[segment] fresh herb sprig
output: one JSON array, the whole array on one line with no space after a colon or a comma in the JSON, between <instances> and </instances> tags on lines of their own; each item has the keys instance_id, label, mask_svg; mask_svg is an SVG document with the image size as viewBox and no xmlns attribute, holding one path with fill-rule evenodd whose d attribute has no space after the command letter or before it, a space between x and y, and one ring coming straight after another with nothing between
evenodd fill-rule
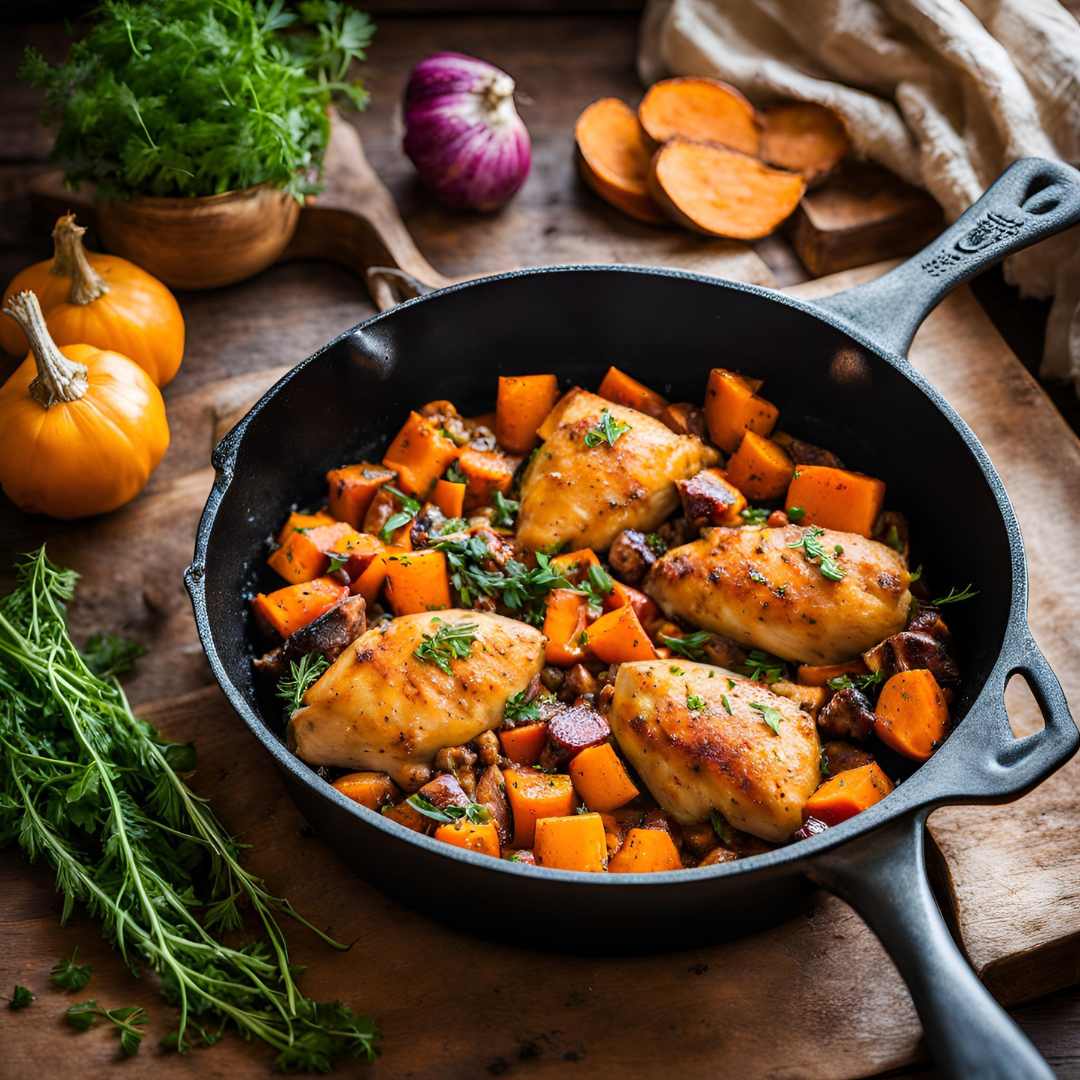
<instances>
[{"instance_id":1,"label":"fresh herb sprig","mask_svg":"<svg viewBox=\"0 0 1080 1080\"><path fill-rule=\"evenodd\" d=\"M832 553L827 552L820 540L826 530L818 526L810 526L799 539L787 544L788 548L797 549L801 548L807 561L819 560L817 565L823 576L832 581L841 581L846 574L846 570L839 566L835 560ZM842 554L842 548L837 544L834 549L835 554Z\"/></svg>"},{"instance_id":2,"label":"fresh herb sprig","mask_svg":"<svg viewBox=\"0 0 1080 1080\"><path fill-rule=\"evenodd\" d=\"M847 674L828 679L827 686L833 690L854 689L861 691L871 690L884 681L884 672L879 670L863 675L858 675L853 678Z\"/></svg>"},{"instance_id":3,"label":"fresh herb sprig","mask_svg":"<svg viewBox=\"0 0 1080 1080\"><path fill-rule=\"evenodd\" d=\"M421 814L440 823L451 823L464 819L474 824L486 824L490 819L491 815L489 810L482 805L470 802L464 806L452 805L440 808L418 793L409 797L406 801Z\"/></svg>"},{"instance_id":4,"label":"fresh herb sprig","mask_svg":"<svg viewBox=\"0 0 1080 1080\"><path fill-rule=\"evenodd\" d=\"M711 823L716 834L722 843L726 845L730 844L730 837L724 820L715 808L711 811L710 818Z\"/></svg>"},{"instance_id":5,"label":"fresh herb sprig","mask_svg":"<svg viewBox=\"0 0 1080 1080\"><path fill-rule=\"evenodd\" d=\"M138 1051L145 1033L141 1027L147 1023L147 1015L141 1007L133 1006L111 1009L100 1008L96 999L69 1008L66 1013L67 1022L80 1031L88 1030L98 1017L106 1019L114 1026L120 1036L121 1048L125 1056L134 1056Z\"/></svg>"},{"instance_id":6,"label":"fresh herb sprig","mask_svg":"<svg viewBox=\"0 0 1080 1080\"><path fill-rule=\"evenodd\" d=\"M550 695L538 694L529 699L529 690L527 689L507 698L504 708L504 722L513 725L524 724L539 721L541 717L540 704L551 700Z\"/></svg>"},{"instance_id":7,"label":"fresh herb sprig","mask_svg":"<svg viewBox=\"0 0 1080 1080\"><path fill-rule=\"evenodd\" d=\"M277 696L285 702L286 712L289 717L303 706L303 697L307 690L330 666L326 657L316 651L307 654L298 661L289 661L289 673L282 677L277 684Z\"/></svg>"},{"instance_id":8,"label":"fresh herb sprig","mask_svg":"<svg viewBox=\"0 0 1080 1080\"><path fill-rule=\"evenodd\" d=\"M476 639L477 624L471 623L445 624L441 618L435 617L431 624L440 624L434 634L423 634L423 642L414 650L413 655L419 660L433 664L448 675L452 674L451 660L469 658Z\"/></svg>"},{"instance_id":9,"label":"fresh herb sprig","mask_svg":"<svg viewBox=\"0 0 1080 1080\"><path fill-rule=\"evenodd\" d=\"M739 666L742 673L752 680L770 683L782 680L786 673L784 661L761 650L754 650L749 653L745 662Z\"/></svg>"},{"instance_id":10,"label":"fresh herb sprig","mask_svg":"<svg viewBox=\"0 0 1080 1080\"><path fill-rule=\"evenodd\" d=\"M391 485L385 483L381 489L386 491L401 503L402 509L389 517L381 529L379 535L381 540L388 544L392 542L392 535L395 531L411 521L419 514L422 508L420 503Z\"/></svg>"},{"instance_id":11,"label":"fresh herb sprig","mask_svg":"<svg viewBox=\"0 0 1080 1080\"><path fill-rule=\"evenodd\" d=\"M520 505L518 501L506 498L501 491L496 490L493 497L493 506L492 525L498 528L513 528L515 524Z\"/></svg>"},{"instance_id":12,"label":"fresh herb sprig","mask_svg":"<svg viewBox=\"0 0 1080 1080\"><path fill-rule=\"evenodd\" d=\"M35 996L27 987L17 984L15 984L12 997L9 1003L9 1009L13 1011L18 1011L28 1006L35 1000Z\"/></svg>"},{"instance_id":13,"label":"fresh herb sprig","mask_svg":"<svg viewBox=\"0 0 1080 1080\"><path fill-rule=\"evenodd\" d=\"M705 712L707 708L707 704L702 696L696 694L691 694L686 699L686 706L692 712Z\"/></svg>"},{"instance_id":14,"label":"fresh herb sprig","mask_svg":"<svg viewBox=\"0 0 1080 1080\"><path fill-rule=\"evenodd\" d=\"M661 636L664 643L673 653L694 661L700 661L704 659L705 653L704 646L714 635L709 631L698 631L682 637Z\"/></svg>"},{"instance_id":15,"label":"fresh herb sprig","mask_svg":"<svg viewBox=\"0 0 1080 1080\"><path fill-rule=\"evenodd\" d=\"M763 720L775 735L779 736L779 724L783 718L782 714L774 707L754 702L748 702L749 706L762 714Z\"/></svg>"},{"instance_id":16,"label":"fresh herb sprig","mask_svg":"<svg viewBox=\"0 0 1080 1080\"><path fill-rule=\"evenodd\" d=\"M979 594L979 590L973 590L971 584L958 591L954 586L947 595L932 601L932 606L938 607L960 602L970 599Z\"/></svg>"},{"instance_id":17,"label":"fresh herb sprig","mask_svg":"<svg viewBox=\"0 0 1080 1080\"><path fill-rule=\"evenodd\" d=\"M76 965L77 947L70 958L65 957L52 967L50 975L50 981L59 988L70 991L81 990L88 984L91 976L91 965Z\"/></svg>"},{"instance_id":18,"label":"fresh herb sprig","mask_svg":"<svg viewBox=\"0 0 1080 1080\"><path fill-rule=\"evenodd\" d=\"M746 507L739 512L740 516L747 525L762 525L766 523L770 512L762 508Z\"/></svg>"},{"instance_id":19,"label":"fresh herb sprig","mask_svg":"<svg viewBox=\"0 0 1080 1080\"><path fill-rule=\"evenodd\" d=\"M300 916L239 864L239 845L225 832L206 803L191 792L180 775L194 767L192 748L166 741L154 727L135 718L118 683L95 676L66 633L65 604L73 596L77 575L51 564L42 548L16 567L17 587L0 601L0 846L17 843L32 861L50 865L63 898L62 919L68 919L79 902L102 924L103 934L134 970L143 963L157 972L165 999L179 1007L179 1025L169 1044L181 1050L193 1044L199 1025L214 1020L275 1047L282 1071L327 1071L336 1060L374 1057L378 1038L371 1017L359 1016L338 1003L319 1004L299 993L278 914L295 917L329 944L342 948ZM237 949L218 942L214 934L242 928L241 906L249 910L266 937ZM132 1014L122 1019L136 1028Z\"/></svg>"},{"instance_id":20,"label":"fresh herb sprig","mask_svg":"<svg viewBox=\"0 0 1080 1080\"><path fill-rule=\"evenodd\" d=\"M619 438L631 430L632 426L616 419L607 408L602 408L599 425L587 432L584 440L587 447L593 448L606 441L608 445L613 447Z\"/></svg>"}]
</instances>

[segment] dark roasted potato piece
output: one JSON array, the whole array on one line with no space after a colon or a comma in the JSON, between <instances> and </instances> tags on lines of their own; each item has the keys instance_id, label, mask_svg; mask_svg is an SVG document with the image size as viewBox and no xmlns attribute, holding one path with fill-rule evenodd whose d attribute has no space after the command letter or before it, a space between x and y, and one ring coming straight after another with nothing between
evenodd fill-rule
<instances>
[{"instance_id":1,"label":"dark roasted potato piece","mask_svg":"<svg viewBox=\"0 0 1080 1080\"><path fill-rule=\"evenodd\" d=\"M843 463L836 455L829 451L813 444L793 437L782 431L773 431L771 438L785 449L796 465L821 466L844 469Z\"/></svg>"},{"instance_id":2,"label":"dark roasted potato piece","mask_svg":"<svg viewBox=\"0 0 1080 1080\"><path fill-rule=\"evenodd\" d=\"M508 845L513 834L511 815L505 792L505 781L499 768L492 764L483 773L475 788L474 801L488 810L491 815L491 820L498 830L500 844L504 846Z\"/></svg>"},{"instance_id":3,"label":"dark roasted potato piece","mask_svg":"<svg viewBox=\"0 0 1080 1080\"><path fill-rule=\"evenodd\" d=\"M467 806L470 800L459 781L452 775L448 773L442 773L419 789L419 795L426 799L439 809L444 809L448 806Z\"/></svg>"},{"instance_id":4,"label":"dark roasted potato piece","mask_svg":"<svg viewBox=\"0 0 1080 1080\"><path fill-rule=\"evenodd\" d=\"M951 634L941 615L939 610L931 606L920 606L906 629L910 632L925 634L947 645L951 639Z\"/></svg>"},{"instance_id":5,"label":"dark roasted potato piece","mask_svg":"<svg viewBox=\"0 0 1080 1080\"><path fill-rule=\"evenodd\" d=\"M943 642L925 633L908 630L891 636L877 646L863 654L863 658L872 671L881 671L886 680L901 671L926 669L930 671L940 685L959 682L959 669Z\"/></svg>"},{"instance_id":6,"label":"dark roasted potato piece","mask_svg":"<svg viewBox=\"0 0 1080 1080\"><path fill-rule=\"evenodd\" d=\"M702 858L719 845L719 838L710 821L683 827L682 832L684 848L696 858Z\"/></svg>"},{"instance_id":7,"label":"dark roasted potato piece","mask_svg":"<svg viewBox=\"0 0 1080 1080\"><path fill-rule=\"evenodd\" d=\"M865 695L855 688L848 688L837 691L829 702L817 713L817 726L822 736L828 739L850 739L863 740L870 735L874 727L874 711L872 703Z\"/></svg>"},{"instance_id":8,"label":"dark roasted potato piece","mask_svg":"<svg viewBox=\"0 0 1080 1080\"><path fill-rule=\"evenodd\" d=\"M500 765L506 762L497 736L494 731L484 731L473 742L478 754L481 764L485 766Z\"/></svg>"},{"instance_id":9,"label":"dark roasted potato piece","mask_svg":"<svg viewBox=\"0 0 1080 1080\"><path fill-rule=\"evenodd\" d=\"M475 765L477 760L477 754L465 746L443 748L435 755L434 766L437 772L450 774L459 784L467 796L471 797L476 787Z\"/></svg>"},{"instance_id":10,"label":"dark roasted potato piece","mask_svg":"<svg viewBox=\"0 0 1080 1080\"><path fill-rule=\"evenodd\" d=\"M334 608L292 634L281 645L253 662L254 670L279 677L287 673L289 661L296 661L313 652L318 652L332 663L353 640L365 633L367 627L365 601L360 595L347 598Z\"/></svg>"},{"instance_id":11,"label":"dark roasted potato piece","mask_svg":"<svg viewBox=\"0 0 1080 1080\"><path fill-rule=\"evenodd\" d=\"M697 538L700 530L685 518L681 517L669 520L657 528L657 533L669 549L675 547L681 546Z\"/></svg>"},{"instance_id":12,"label":"dark roasted potato piece","mask_svg":"<svg viewBox=\"0 0 1080 1080\"><path fill-rule=\"evenodd\" d=\"M718 845L702 858L698 864L700 866L708 866L737 860L740 856L735 852L725 847Z\"/></svg>"},{"instance_id":13,"label":"dark roasted potato piece","mask_svg":"<svg viewBox=\"0 0 1080 1080\"><path fill-rule=\"evenodd\" d=\"M873 755L863 749L844 741L836 740L830 740L823 744L823 753L828 770L830 776L864 766L874 761Z\"/></svg>"},{"instance_id":14,"label":"dark roasted potato piece","mask_svg":"<svg viewBox=\"0 0 1080 1080\"><path fill-rule=\"evenodd\" d=\"M638 585L657 558L655 553L650 547L644 534L634 530L625 530L616 537L608 554L609 564L614 575L623 583L633 586Z\"/></svg>"}]
</instances>

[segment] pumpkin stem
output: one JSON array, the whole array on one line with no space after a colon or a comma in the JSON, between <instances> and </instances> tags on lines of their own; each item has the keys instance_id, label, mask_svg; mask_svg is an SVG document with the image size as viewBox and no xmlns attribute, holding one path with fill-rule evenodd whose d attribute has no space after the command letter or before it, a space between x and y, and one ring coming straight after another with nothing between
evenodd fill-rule
<instances>
[{"instance_id":1,"label":"pumpkin stem","mask_svg":"<svg viewBox=\"0 0 1080 1080\"><path fill-rule=\"evenodd\" d=\"M46 409L58 402L70 403L80 399L88 390L88 367L69 360L61 353L48 332L38 299L32 291L26 290L9 298L3 312L16 320L27 337L37 366L38 374L29 386L29 394Z\"/></svg>"},{"instance_id":2,"label":"pumpkin stem","mask_svg":"<svg viewBox=\"0 0 1080 1080\"><path fill-rule=\"evenodd\" d=\"M87 229L76 224L74 214L68 214L59 218L52 233L54 244L54 259L49 272L57 276L71 277L71 286L68 299L70 303L82 306L88 304L109 292L109 287L101 276L90 264L82 239Z\"/></svg>"}]
</instances>

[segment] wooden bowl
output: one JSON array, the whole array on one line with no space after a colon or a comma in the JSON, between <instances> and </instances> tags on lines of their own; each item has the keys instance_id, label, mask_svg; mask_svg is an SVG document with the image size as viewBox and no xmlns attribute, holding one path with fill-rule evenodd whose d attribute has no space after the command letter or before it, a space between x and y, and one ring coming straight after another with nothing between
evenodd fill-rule
<instances>
[{"instance_id":1,"label":"wooden bowl","mask_svg":"<svg viewBox=\"0 0 1080 1080\"><path fill-rule=\"evenodd\" d=\"M298 222L300 206L294 197L280 189L264 185L208 197L133 197L126 201L104 199L97 205L97 230L106 249L135 263L174 289L207 289L233 284L255 275L273 263L289 243Z\"/></svg>"}]
</instances>

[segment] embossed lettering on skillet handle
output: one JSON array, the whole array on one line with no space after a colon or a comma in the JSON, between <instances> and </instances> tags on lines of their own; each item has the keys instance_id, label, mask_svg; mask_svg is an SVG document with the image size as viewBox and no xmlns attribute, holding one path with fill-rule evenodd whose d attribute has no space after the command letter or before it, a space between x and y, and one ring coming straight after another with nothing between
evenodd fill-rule
<instances>
[{"instance_id":1,"label":"embossed lettering on skillet handle","mask_svg":"<svg viewBox=\"0 0 1080 1080\"><path fill-rule=\"evenodd\" d=\"M1062 162L1039 158L1023 158L1012 164L966 212L924 250L879 279L821 300L816 305L884 350L904 357L916 331L926 316L947 293L982 270L1013 253L1061 231L1080 220L1080 173Z\"/></svg>"}]
</instances>

